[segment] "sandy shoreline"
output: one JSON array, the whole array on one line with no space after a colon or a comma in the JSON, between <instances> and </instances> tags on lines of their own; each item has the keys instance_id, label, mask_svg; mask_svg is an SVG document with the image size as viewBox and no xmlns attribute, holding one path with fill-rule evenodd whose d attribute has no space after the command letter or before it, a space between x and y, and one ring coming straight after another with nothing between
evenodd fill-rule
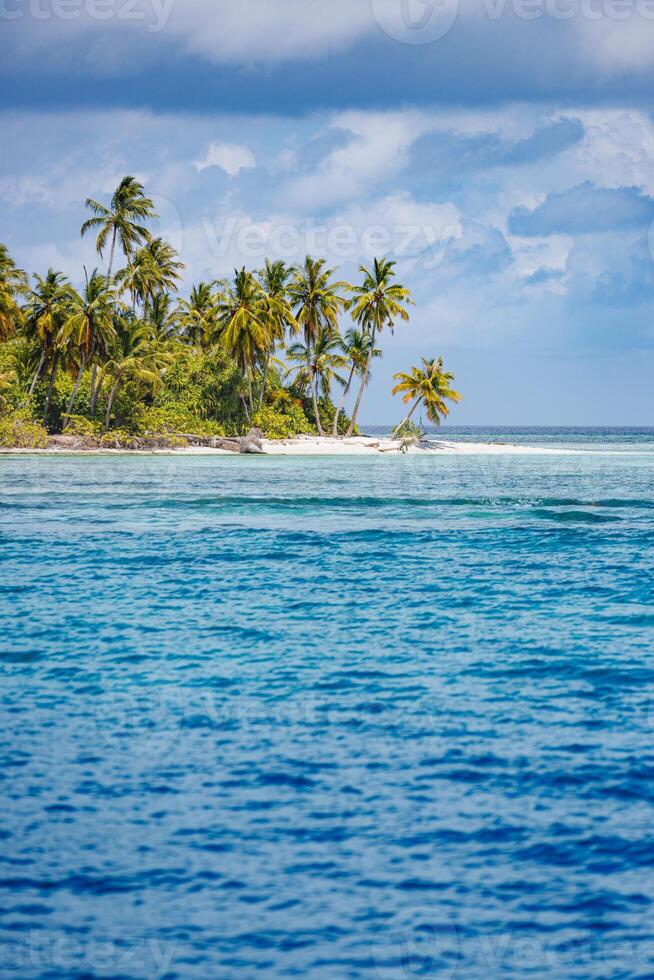
<instances>
[{"instance_id":1,"label":"sandy shoreline","mask_svg":"<svg viewBox=\"0 0 654 980\"><path fill-rule=\"evenodd\" d=\"M262 439L263 454L275 456L402 456L400 441L382 437L322 438L308 436L284 440ZM418 446L409 446L406 450L406 455L435 455L450 454L473 455L520 455L569 453L577 451L555 447L548 448L499 443L478 443L436 439L426 440ZM175 449L153 449L143 450L109 449L72 450L67 448L50 447L45 449L0 449L0 454L44 455L49 456L70 456L145 455L149 456L172 455L195 455L232 456L237 455L227 450L202 447L191 447Z\"/></svg>"}]
</instances>

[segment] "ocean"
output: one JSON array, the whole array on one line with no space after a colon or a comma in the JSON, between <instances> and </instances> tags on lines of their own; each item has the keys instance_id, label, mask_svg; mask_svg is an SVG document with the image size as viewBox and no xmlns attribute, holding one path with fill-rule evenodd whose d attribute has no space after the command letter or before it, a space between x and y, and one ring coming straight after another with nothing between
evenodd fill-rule
<instances>
[{"instance_id":1,"label":"ocean","mask_svg":"<svg viewBox=\"0 0 654 980\"><path fill-rule=\"evenodd\" d=\"M0 839L0 974L15 977L345 978L636 977L654 975L654 686L654 429L444 429L443 438L514 442L575 451L526 455L411 455L399 457L0 456L0 709L2 721Z\"/></svg>"}]
</instances>

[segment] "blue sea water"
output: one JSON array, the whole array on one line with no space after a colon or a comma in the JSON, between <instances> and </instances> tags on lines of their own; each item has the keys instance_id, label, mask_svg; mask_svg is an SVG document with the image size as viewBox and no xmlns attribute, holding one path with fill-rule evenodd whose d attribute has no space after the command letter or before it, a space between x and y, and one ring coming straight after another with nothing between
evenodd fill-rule
<instances>
[{"instance_id":1,"label":"blue sea water","mask_svg":"<svg viewBox=\"0 0 654 980\"><path fill-rule=\"evenodd\" d=\"M654 976L654 707L654 430L443 430L442 436L579 447L580 452L511 456L417 456L366 458L0 456L0 707L2 716L0 842L0 973L13 977L369 978L634 977Z\"/></svg>"}]
</instances>

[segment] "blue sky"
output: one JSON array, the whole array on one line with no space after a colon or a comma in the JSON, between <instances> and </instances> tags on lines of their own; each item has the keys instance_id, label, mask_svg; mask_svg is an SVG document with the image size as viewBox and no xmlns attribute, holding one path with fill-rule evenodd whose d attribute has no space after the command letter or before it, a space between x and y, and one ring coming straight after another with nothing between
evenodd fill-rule
<instances>
[{"instance_id":1,"label":"blue sky","mask_svg":"<svg viewBox=\"0 0 654 980\"><path fill-rule=\"evenodd\" d=\"M306 252L325 255L346 279L373 254L390 253L417 303L410 322L384 341L386 356L376 370L363 420L393 422L401 412L390 396L391 375L423 355L443 355L465 397L451 421L470 424L654 424L650 383L654 361L654 125L650 104L654 74L654 4L649 0L441 0L330 0L137 0L0 0L2 152L0 159L0 236L30 272L54 265L79 281L82 267L95 265L92 241L79 239L85 196L105 198L125 172L142 178L160 208L162 233L170 235L187 265L187 281L228 274L235 265L260 266L266 254L296 261Z\"/></svg>"}]
</instances>

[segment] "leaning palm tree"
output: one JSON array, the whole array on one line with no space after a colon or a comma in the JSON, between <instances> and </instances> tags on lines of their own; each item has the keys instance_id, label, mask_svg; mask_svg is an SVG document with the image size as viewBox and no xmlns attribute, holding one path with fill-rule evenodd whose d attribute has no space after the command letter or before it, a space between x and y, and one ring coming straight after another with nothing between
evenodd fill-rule
<instances>
[{"instance_id":1,"label":"leaning palm tree","mask_svg":"<svg viewBox=\"0 0 654 980\"><path fill-rule=\"evenodd\" d=\"M39 361L29 389L29 395L33 394L37 383L44 369L49 365L50 371L49 384L44 405L44 421L47 421L51 398L60 364L66 352L60 336L61 329L74 300L74 290L64 275L50 268L44 278L35 274L33 287L28 296L28 301L24 310L26 335L37 343L39 352Z\"/></svg>"},{"instance_id":2,"label":"leaning palm tree","mask_svg":"<svg viewBox=\"0 0 654 980\"><path fill-rule=\"evenodd\" d=\"M86 201L86 207L92 211L94 216L85 221L80 229L83 237L88 231L97 230L96 249L102 258L109 241L110 247L107 280L111 280L116 244L119 243L128 261L137 246L149 240L150 234L143 223L157 216L151 199L145 196L143 185L131 176L126 176L121 181L112 196L109 207L89 197Z\"/></svg>"},{"instance_id":3,"label":"leaning palm tree","mask_svg":"<svg viewBox=\"0 0 654 980\"><path fill-rule=\"evenodd\" d=\"M334 335L326 329L322 329L315 338L309 351L306 345L298 342L290 346L287 352L288 360L300 362L300 366L295 379L301 387L310 389L313 401L319 436L324 436L317 404L319 395L324 398L329 396L332 382L335 380L345 387L345 379L336 372L347 365L347 359L343 354L343 346L341 338Z\"/></svg>"},{"instance_id":4,"label":"leaning palm tree","mask_svg":"<svg viewBox=\"0 0 654 980\"><path fill-rule=\"evenodd\" d=\"M325 259L316 259L306 256L304 264L294 269L292 278L288 287L288 295L294 314L297 329L304 333L304 349L306 354L307 374L311 374L310 364L312 348L320 334L325 331L332 334L338 334L338 316L345 304L345 300L340 291L348 287L346 283L332 281L333 270L325 267ZM321 421L319 417L315 383L311 387L314 416L319 435L323 435Z\"/></svg>"},{"instance_id":5,"label":"leaning palm tree","mask_svg":"<svg viewBox=\"0 0 654 980\"><path fill-rule=\"evenodd\" d=\"M254 276L244 268L236 270L233 283L217 302L217 311L221 342L224 348L237 362L243 371L247 384L249 419L254 414L253 373L255 367L270 343L269 325L266 320L265 300L262 289Z\"/></svg>"},{"instance_id":6,"label":"leaning palm tree","mask_svg":"<svg viewBox=\"0 0 654 980\"><path fill-rule=\"evenodd\" d=\"M398 372L393 377L398 383L392 390L393 395L403 393L403 403L412 403L409 412L393 432L394 437L410 420L417 407L422 404L429 420L439 426L441 419L449 414L449 407L446 402L460 402L463 396L451 387L455 377L452 373L444 371L442 358L428 360L422 357L422 368L413 367L410 373Z\"/></svg>"},{"instance_id":7,"label":"leaning palm tree","mask_svg":"<svg viewBox=\"0 0 654 980\"><path fill-rule=\"evenodd\" d=\"M117 302L115 291L109 288L105 277L96 270L87 279L82 294L72 291L69 309L59 332L58 343L69 350L77 361L77 371L75 383L67 404L64 419L64 426L68 419L77 396L83 373L87 366L97 369L95 362L96 357L104 358L115 337L113 321ZM95 383L97 370L92 370L90 393L91 412L96 408Z\"/></svg>"},{"instance_id":8,"label":"leaning palm tree","mask_svg":"<svg viewBox=\"0 0 654 980\"><path fill-rule=\"evenodd\" d=\"M26 273L17 267L10 255L6 246L0 243L0 341L6 340L15 333L17 326L22 322L22 315L18 300L20 296L24 296L28 290L28 279Z\"/></svg>"},{"instance_id":9,"label":"leaning palm tree","mask_svg":"<svg viewBox=\"0 0 654 980\"><path fill-rule=\"evenodd\" d=\"M373 347L372 336L368 333L353 328L348 330L343 341L343 350L350 363L349 374L345 383L340 401L334 416L333 431L333 436L337 438L338 432L339 417L342 412L355 375L363 376L372 350L372 357L380 357L382 353L381 349ZM372 375L368 366L367 376L369 381Z\"/></svg>"},{"instance_id":10,"label":"leaning palm tree","mask_svg":"<svg viewBox=\"0 0 654 980\"><path fill-rule=\"evenodd\" d=\"M394 267L396 263L383 258L379 259L375 258L371 270L361 265L360 270L364 276L362 284L349 288L354 295L347 304L353 318L362 330L370 334L372 342L366 366L361 376L361 381L347 433L351 437L355 427L363 393L367 385L376 337L387 326L392 333L397 319L408 320L409 316L406 305L412 303L409 290L400 284L392 281L395 276Z\"/></svg>"}]
</instances>

